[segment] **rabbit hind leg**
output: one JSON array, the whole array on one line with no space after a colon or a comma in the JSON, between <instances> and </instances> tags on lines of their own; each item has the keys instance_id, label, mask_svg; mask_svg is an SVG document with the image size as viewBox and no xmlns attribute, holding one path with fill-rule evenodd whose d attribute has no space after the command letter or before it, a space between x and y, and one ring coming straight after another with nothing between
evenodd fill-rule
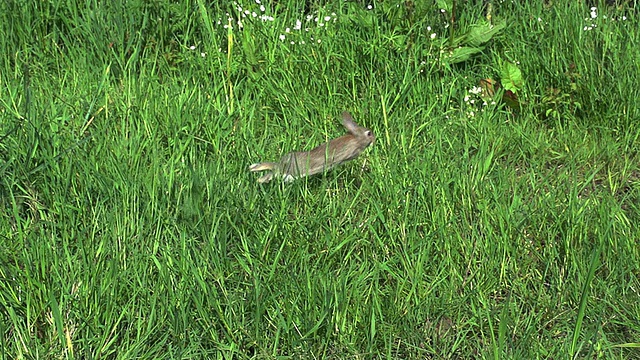
<instances>
[{"instance_id":1,"label":"rabbit hind leg","mask_svg":"<svg viewBox=\"0 0 640 360\"><path fill-rule=\"evenodd\" d=\"M269 172L257 179L257 182L260 183L265 183L270 182L273 178L274 174L271 172Z\"/></svg>"},{"instance_id":2,"label":"rabbit hind leg","mask_svg":"<svg viewBox=\"0 0 640 360\"><path fill-rule=\"evenodd\" d=\"M251 164L249 167L249 171L254 172L260 171L271 170L275 169L277 167L277 163L269 162L262 162L264 163L259 163Z\"/></svg>"}]
</instances>

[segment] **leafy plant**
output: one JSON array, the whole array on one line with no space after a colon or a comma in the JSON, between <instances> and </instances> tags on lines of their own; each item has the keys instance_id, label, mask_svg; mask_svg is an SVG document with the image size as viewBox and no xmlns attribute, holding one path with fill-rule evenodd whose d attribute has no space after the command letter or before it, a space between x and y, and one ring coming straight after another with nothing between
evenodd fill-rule
<instances>
[{"instance_id":1,"label":"leafy plant","mask_svg":"<svg viewBox=\"0 0 640 360\"><path fill-rule=\"evenodd\" d=\"M583 109L581 102L577 100L578 86L578 81L581 76L577 71L574 64L570 64L569 69L564 75L564 80L566 80L562 86L556 87L550 86L545 89L545 93L540 100L541 114L543 118L548 119L559 120L568 114L574 115Z\"/></svg>"},{"instance_id":2,"label":"leafy plant","mask_svg":"<svg viewBox=\"0 0 640 360\"><path fill-rule=\"evenodd\" d=\"M483 51L484 49L484 45L487 43L506 26L506 22L502 21L496 24L492 24L482 19L480 22L472 26L467 33L452 40L450 44L450 49L443 59L443 61L446 65L450 65L467 61L470 57Z\"/></svg>"},{"instance_id":3,"label":"leafy plant","mask_svg":"<svg viewBox=\"0 0 640 360\"><path fill-rule=\"evenodd\" d=\"M500 61L500 75L501 83L505 90L515 93L519 92L524 86L524 80L521 71L517 65L512 62L508 61Z\"/></svg>"}]
</instances>

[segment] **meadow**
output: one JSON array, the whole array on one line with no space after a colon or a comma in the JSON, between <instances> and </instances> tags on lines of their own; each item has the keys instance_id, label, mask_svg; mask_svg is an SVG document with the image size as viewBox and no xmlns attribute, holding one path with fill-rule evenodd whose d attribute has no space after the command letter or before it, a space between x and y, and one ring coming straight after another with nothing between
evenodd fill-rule
<instances>
[{"instance_id":1,"label":"meadow","mask_svg":"<svg viewBox=\"0 0 640 360\"><path fill-rule=\"evenodd\" d=\"M640 359L640 30L637 11L628 5L587 4L583 1L493 1L487 8L482 1L287 1L245 0L223 4L201 0L7 1L0 3L0 358L11 359ZM259 184L247 166L258 161L273 161L289 151L310 149L343 134L340 112L349 111L358 123L373 130L377 140L356 159L328 172L288 183Z\"/></svg>"}]
</instances>

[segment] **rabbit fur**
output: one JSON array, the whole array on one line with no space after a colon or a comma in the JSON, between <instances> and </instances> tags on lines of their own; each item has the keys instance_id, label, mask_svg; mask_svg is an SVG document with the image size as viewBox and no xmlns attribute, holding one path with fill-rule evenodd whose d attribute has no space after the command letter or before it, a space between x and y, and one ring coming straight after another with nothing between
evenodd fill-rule
<instances>
[{"instance_id":1,"label":"rabbit fur","mask_svg":"<svg viewBox=\"0 0 640 360\"><path fill-rule=\"evenodd\" d=\"M281 177L284 182L290 182L296 179L326 171L340 164L355 158L366 148L374 142L375 136L371 130L360 126L355 123L349 112L345 111L342 114L342 122L348 133L319 146L310 151L302 152L291 152L285 155L277 162L265 162L253 164L248 167L251 172L266 171L270 171L256 180L260 183L266 183L275 178Z\"/></svg>"}]
</instances>

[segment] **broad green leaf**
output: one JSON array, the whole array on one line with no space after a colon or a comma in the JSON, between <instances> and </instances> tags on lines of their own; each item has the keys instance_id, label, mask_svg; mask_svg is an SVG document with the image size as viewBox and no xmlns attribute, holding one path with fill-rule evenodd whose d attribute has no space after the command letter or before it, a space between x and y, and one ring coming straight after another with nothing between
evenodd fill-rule
<instances>
[{"instance_id":1,"label":"broad green leaf","mask_svg":"<svg viewBox=\"0 0 640 360\"><path fill-rule=\"evenodd\" d=\"M439 9L443 9L447 12L451 12L452 6L452 1L450 0L437 0L437 4Z\"/></svg>"},{"instance_id":2,"label":"broad green leaf","mask_svg":"<svg viewBox=\"0 0 640 360\"><path fill-rule=\"evenodd\" d=\"M516 93L523 88L524 82L521 71L514 63L508 61L504 61L501 65L500 74L501 83L505 90L509 90Z\"/></svg>"},{"instance_id":3,"label":"broad green leaf","mask_svg":"<svg viewBox=\"0 0 640 360\"><path fill-rule=\"evenodd\" d=\"M467 34L466 44L470 46L479 46L489 41L493 36L499 32L505 27L506 23L507 22L503 21L493 25L492 24L484 23L474 25Z\"/></svg>"},{"instance_id":4,"label":"broad green leaf","mask_svg":"<svg viewBox=\"0 0 640 360\"><path fill-rule=\"evenodd\" d=\"M455 48L449 56L445 58L445 63L453 64L463 62L469 59L473 55L482 51L484 49L481 47L472 47L462 46L462 47Z\"/></svg>"}]
</instances>

